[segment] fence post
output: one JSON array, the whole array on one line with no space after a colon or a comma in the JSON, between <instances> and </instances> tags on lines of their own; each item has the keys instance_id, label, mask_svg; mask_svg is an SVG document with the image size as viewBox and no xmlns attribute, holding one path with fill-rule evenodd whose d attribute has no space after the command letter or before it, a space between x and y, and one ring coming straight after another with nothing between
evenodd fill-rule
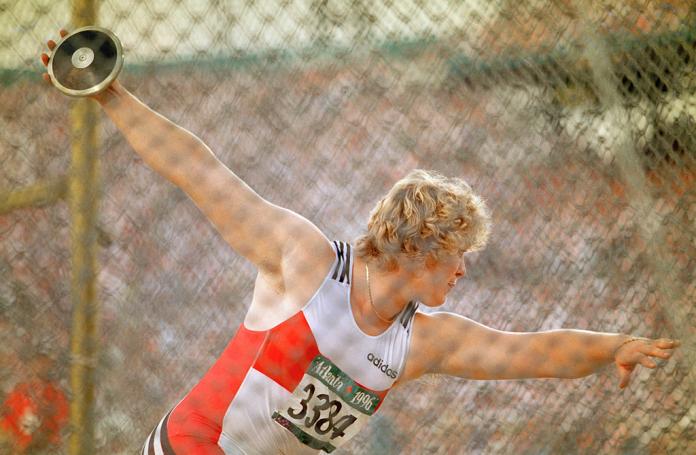
<instances>
[{"instance_id":1,"label":"fence post","mask_svg":"<svg viewBox=\"0 0 696 455\"><path fill-rule=\"evenodd\" d=\"M98 358L98 306L96 298L97 210L99 189L97 128L98 124L98 107L94 101L81 98L72 103L70 114L72 157L69 185L69 201L71 213L71 252L72 262L71 281L72 321L70 348L71 352L70 381L71 387L69 455L95 454L94 439L94 421L95 375ZM77 27L96 24L96 0L72 0L72 26Z\"/></svg>"}]
</instances>

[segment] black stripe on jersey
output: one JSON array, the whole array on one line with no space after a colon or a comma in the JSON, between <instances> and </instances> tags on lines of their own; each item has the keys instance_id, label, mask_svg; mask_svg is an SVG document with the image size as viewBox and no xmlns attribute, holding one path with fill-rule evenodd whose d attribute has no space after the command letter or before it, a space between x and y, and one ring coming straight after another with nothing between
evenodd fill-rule
<instances>
[{"instance_id":1,"label":"black stripe on jersey","mask_svg":"<svg viewBox=\"0 0 696 455\"><path fill-rule=\"evenodd\" d=\"M331 278L342 283L350 284L350 245L343 242L333 241L338 259Z\"/></svg>"},{"instance_id":2,"label":"black stripe on jersey","mask_svg":"<svg viewBox=\"0 0 696 455\"><path fill-rule=\"evenodd\" d=\"M168 438L167 428L167 424L171 411L169 412L154 428L147 441L147 446L143 448L143 455L154 455L157 453L155 448L156 446L161 448L164 455L176 455L172 447ZM159 439L157 439L157 429L160 429Z\"/></svg>"},{"instance_id":3,"label":"black stripe on jersey","mask_svg":"<svg viewBox=\"0 0 696 455\"><path fill-rule=\"evenodd\" d=\"M342 267L344 259L343 252L343 246L342 242L339 242L335 241L333 242L335 247L338 259L336 266L333 273L332 279L336 280Z\"/></svg>"},{"instance_id":4,"label":"black stripe on jersey","mask_svg":"<svg viewBox=\"0 0 696 455\"><path fill-rule=\"evenodd\" d=\"M346 244L346 256L345 260L346 264L341 275L341 281L345 279L345 283L350 284L350 276L351 252L351 248L350 244Z\"/></svg>"},{"instance_id":5,"label":"black stripe on jersey","mask_svg":"<svg viewBox=\"0 0 696 455\"><path fill-rule=\"evenodd\" d=\"M168 434L167 429L168 419L172 411L165 416L162 426L160 436L161 445L163 450L164 455L176 455L173 449L170 444L170 442L168 438Z\"/></svg>"},{"instance_id":6,"label":"black stripe on jersey","mask_svg":"<svg viewBox=\"0 0 696 455\"><path fill-rule=\"evenodd\" d=\"M155 455L154 444L155 437L157 426L158 425L156 425L149 437L149 442L147 450L147 455Z\"/></svg>"},{"instance_id":7,"label":"black stripe on jersey","mask_svg":"<svg viewBox=\"0 0 696 455\"><path fill-rule=\"evenodd\" d=\"M408 329L411 321L418 307L418 303L415 301L410 301L405 309L402 313L400 320L400 322L405 329Z\"/></svg>"}]
</instances>

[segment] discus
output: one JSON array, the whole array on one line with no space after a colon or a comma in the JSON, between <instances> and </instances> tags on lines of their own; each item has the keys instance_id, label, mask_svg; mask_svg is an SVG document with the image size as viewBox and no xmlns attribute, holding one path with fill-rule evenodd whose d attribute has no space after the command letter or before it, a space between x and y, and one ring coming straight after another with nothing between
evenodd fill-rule
<instances>
[{"instance_id":1,"label":"discus","mask_svg":"<svg viewBox=\"0 0 696 455\"><path fill-rule=\"evenodd\" d=\"M96 94L106 89L117 77L122 69L124 60L121 42L110 30L94 26L88 26L77 29L61 39L51 53L47 67L53 85L64 94L75 97L83 97Z\"/></svg>"}]
</instances>

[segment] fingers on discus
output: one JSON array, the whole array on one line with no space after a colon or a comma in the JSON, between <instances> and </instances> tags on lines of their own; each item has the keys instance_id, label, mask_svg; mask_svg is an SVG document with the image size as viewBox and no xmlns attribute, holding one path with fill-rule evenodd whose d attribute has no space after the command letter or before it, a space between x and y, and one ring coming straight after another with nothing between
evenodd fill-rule
<instances>
[{"instance_id":1,"label":"fingers on discus","mask_svg":"<svg viewBox=\"0 0 696 455\"><path fill-rule=\"evenodd\" d=\"M52 50L56 47L56 43L54 40L50 39L47 42L48 47L51 51ZM59 34L61 38L63 38L68 35L68 31L67 31L64 29L60 29Z\"/></svg>"},{"instance_id":2,"label":"fingers on discus","mask_svg":"<svg viewBox=\"0 0 696 455\"><path fill-rule=\"evenodd\" d=\"M42 64L46 67L48 66L49 56L45 53L41 53L41 58ZM43 72L42 77L45 81L49 83L51 82L50 77L48 73L44 73Z\"/></svg>"},{"instance_id":3,"label":"fingers on discus","mask_svg":"<svg viewBox=\"0 0 696 455\"><path fill-rule=\"evenodd\" d=\"M44 66L48 66L48 63L50 58L48 54L42 52L41 56L41 60ZM57 45L55 41L50 38L47 42L48 48L52 51ZM59 34L62 38L68 35L68 32L64 29L60 29ZM50 83L50 77L46 72L42 76L45 81Z\"/></svg>"}]
</instances>

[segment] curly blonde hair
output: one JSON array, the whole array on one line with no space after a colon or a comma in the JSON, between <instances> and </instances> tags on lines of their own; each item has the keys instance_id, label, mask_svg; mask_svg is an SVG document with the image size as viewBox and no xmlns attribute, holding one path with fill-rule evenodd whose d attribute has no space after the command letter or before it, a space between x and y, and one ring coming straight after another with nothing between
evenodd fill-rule
<instances>
[{"instance_id":1,"label":"curly blonde hair","mask_svg":"<svg viewBox=\"0 0 696 455\"><path fill-rule=\"evenodd\" d=\"M445 177L437 172L416 169L397 182L377 204L370 214L366 233L355 241L356 253L367 260L375 260L382 268L395 268L400 255L424 259L429 255L436 257L444 253L456 254L483 249L488 239L490 230L490 215L484 202L463 179Z\"/></svg>"}]
</instances>

